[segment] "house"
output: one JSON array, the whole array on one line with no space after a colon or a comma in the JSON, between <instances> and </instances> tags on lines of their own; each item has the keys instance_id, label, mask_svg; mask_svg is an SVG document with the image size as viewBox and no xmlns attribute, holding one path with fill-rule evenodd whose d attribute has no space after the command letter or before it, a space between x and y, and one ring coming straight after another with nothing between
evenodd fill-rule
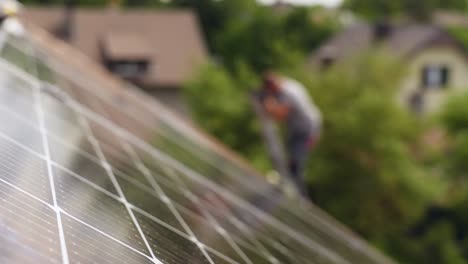
<instances>
[{"instance_id":1,"label":"house","mask_svg":"<svg viewBox=\"0 0 468 264\"><path fill-rule=\"evenodd\" d=\"M187 109L183 102L181 91L181 87L194 71L197 65L207 59L207 50L195 14L188 10L135 10L129 11L116 8L98 9L84 9L83 8L26 8L22 15L23 19L42 28L56 36L63 39L83 52L89 57L105 66L109 71L122 78L131 82L157 98L162 102L179 112L186 113Z\"/></svg>"},{"instance_id":2,"label":"house","mask_svg":"<svg viewBox=\"0 0 468 264\"><path fill-rule=\"evenodd\" d=\"M360 23L351 26L334 36L317 50L310 59L313 64L325 68L342 60L349 59L377 46L382 46L390 53L400 58L407 65L408 71L407 75L402 82L398 96L398 101L418 112L430 113L439 110L445 99L451 92L468 90L468 65L467 54L462 45L443 28L428 24L410 24L394 25L387 23L374 24Z\"/></svg>"}]
</instances>

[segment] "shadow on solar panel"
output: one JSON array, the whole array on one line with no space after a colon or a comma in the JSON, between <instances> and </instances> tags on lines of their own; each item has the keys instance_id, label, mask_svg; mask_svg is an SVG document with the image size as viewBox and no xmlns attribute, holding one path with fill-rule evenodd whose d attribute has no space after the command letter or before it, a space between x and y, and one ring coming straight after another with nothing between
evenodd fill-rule
<instances>
[{"instance_id":1,"label":"shadow on solar panel","mask_svg":"<svg viewBox=\"0 0 468 264\"><path fill-rule=\"evenodd\" d=\"M270 185L250 167L212 142L207 137L151 99L110 76L75 50L31 26L27 38L4 36L1 43L0 72L0 205L0 263L239 263L360 263L393 263L312 205L298 206L297 199L286 196L283 192Z\"/></svg>"}]
</instances>

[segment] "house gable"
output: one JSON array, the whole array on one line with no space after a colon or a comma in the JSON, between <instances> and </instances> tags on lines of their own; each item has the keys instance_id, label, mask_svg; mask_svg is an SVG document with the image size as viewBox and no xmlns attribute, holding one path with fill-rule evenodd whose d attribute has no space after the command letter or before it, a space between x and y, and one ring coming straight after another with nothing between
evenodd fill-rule
<instances>
[{"instance_id":1,"label":"house gable","mask_svg":"<svg viewBox=\"0 0 468 264\"><path fill-rule=\"evenodd\" d=\"M188 10L158 10L154 11L134 10L130 11L114 9L84 9L78 8L73 11L73 16L71 44L96 61L103 62L103 48L113 55L131 57L146 55L147 57L140 61L148 61L148 69L138 84L145 87L180 87L194 71L197 65L207 60L207 50L195 14ZM22 19L37 25L54 34L64 21L65 10L58 8L27 8L22 15ZM145 46L144 50L136 47Z\"/></svg>"},{"instance_id":2,"label":"house gable","mask_svg":"<svg viewBox=\"0 0 468 264\"><path fill-rule=\"evenodd\" d=\"M452 90L459 91L468 90L468 57L466 51L461 44L446 31L436 26L425 24L401 25L389 30L384 38L375 36L375 28L369 24L358 24L342 31L327 42L314 53L310 59L313 65L323 67L357 56L374 47L382 47L392 54L402 59L408 68L408 74L402 82L400 91L398 95L398 101L403 105L408 106L417 112L432 112L438 110Z\"/></svg>"},{"instance_id":3,"label":"house gable","mask_svg":"<svg viewBox=\"0 0 468 264\"><path fill-rule=\"evenodd\" d=\"M410 104L411 97L418 93L423 94L422 103L423 112L434 112L440 109L448 96L460 92L468 92L468 61L464 51L451 44L445 43L438 43L426 47L413 55L407 59L407 65L408 73L402 82L398 96L398 101L406 105ZM425 77L427 80L427 70L431 68L436 69L432 79L444 81L440 85L428 86L425 83ZM437 70L441 72L438 75Z\"/></svg>"}]
</instances>

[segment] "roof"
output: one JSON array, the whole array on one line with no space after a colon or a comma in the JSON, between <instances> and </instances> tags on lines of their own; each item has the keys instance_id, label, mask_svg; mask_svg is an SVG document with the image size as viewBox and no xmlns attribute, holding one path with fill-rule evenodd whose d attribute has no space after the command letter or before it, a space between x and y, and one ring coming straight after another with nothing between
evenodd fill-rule
<instances>
[{"instance_id":1,"label":"roof","mask_svg":"<svg viewBox=\"0 0 468 264\"><path fill-rule=\"evenodd\" d=\"M116 56L139 56L148 55L151 65L147 73L142 80L142 86L152 86L166 87L179 86L189 77L197 63L203 62L207 56L207 52L195 14L189 10L162 10L150 11L138 10L126 11L115 9L76 9L73 14L72 31L72 44L94 60L100 61L102 57L100 42L104 41L108 45L105 45L106 51ZM64 10L60 8L26 8L21 17L43 28L55 34L64 20Z\"/></svg>"},{"instance_id":2,"label":"roof","mask_svg":"<svg viewBox=\"0 0 468 264\"><path fill-rule=\"evenodd\" d=\"M403 25L396 25L390 26L390 31L386 37L380 40L380 43L393 53L399 56L404 57L411 56L429 46L438 44L449 45L459 48L459 43L444 30L436 26L428 24L405 24ZM338 33L318 49L311 59L314 61L324 58L332 58L335 60L352 57L369 49L377 43L375 33L375 26L367 23L360 23L349 27Z\"/></svg>"},{"instance_id":3,"label":"roof","mask_svg":"<svg viewBox=\"0 0 468 264\"><path fill-rule=\"evenodd\" d=\"M101 39L104 53L108 57L115 59L144 59L151 58L154 52L150 44L145 37L139 34L123 32L110 32Z\"/></svg>"},{"instance_id":4,"label":"roof","mask_svg":"<svg viewBox=\"0 0 468 264\"><path fill-rule=\"evenodd\" d=\"M434 13L432 17L432 20L435 24L443 26L457 26L468 27L468 18L464 12L460 11L455 11L439 10Z\"/></svg>"}]
</instances>

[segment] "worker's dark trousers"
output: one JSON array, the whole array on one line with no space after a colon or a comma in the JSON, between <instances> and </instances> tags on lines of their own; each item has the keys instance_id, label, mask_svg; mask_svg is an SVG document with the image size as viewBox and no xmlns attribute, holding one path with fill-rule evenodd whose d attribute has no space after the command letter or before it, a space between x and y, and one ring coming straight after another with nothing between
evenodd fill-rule
<instances>
[{"instance_id":1,"label":"worker's dark trousers","mask_svg":"<svg viewBox=\"0 0 468 264\"><path fill-rule=\"evenodd\" d=\"M310 133L297 133L289 136L287 142L287 149L289 156L289 169L290 175L300 194L307 198L307 188L305 182L305 177L304 173L306 166L307 161L310 151L310 147L309 142L312 136Z\"/></svg>"}]
</instances>

